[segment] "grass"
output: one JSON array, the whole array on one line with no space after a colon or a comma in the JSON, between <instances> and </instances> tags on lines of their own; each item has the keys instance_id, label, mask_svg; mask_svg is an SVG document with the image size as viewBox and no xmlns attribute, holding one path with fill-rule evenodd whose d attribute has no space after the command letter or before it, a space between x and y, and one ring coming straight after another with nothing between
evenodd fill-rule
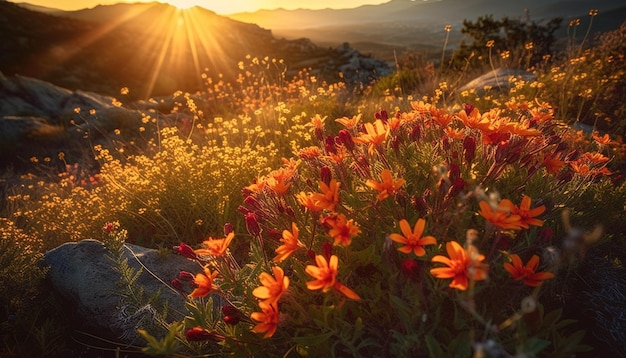
<instances>
[{"instance_id":1,"label":"grass","mask_svg":"<svg viewBox=\"0 0 626 358\"><path fill-rule=\"evenodd\" d=\"M253 271L240 271L250 285L259 269L270 270L263 258L274 251L255 246L247 214L258 213L266 233L290 229L293 216L304 218L297 224L313 238L324 230L294 201L254 192L263 182L272 187L283 180L295 191L315 192L324 172L342 180L342 198L347 204L336 212L355 218L368 238L399 230L390 221L372 222L377 217L398 219L396 206L434 223L427 228L437 239L465 237L467 228L479 225L486 238L509 242L514 236L519 253L530 253L532 239L539 235L535 229L515 236L477 224L477 203L470 204L446 193L456 187L450 182L452 163L458 162L465 186L459 191L478 196L481 188L490 194L539 193L532 198L548 208L550 229L566 238L558 244L570 243L577 259L564 265L566 271L577 272L577 261L587 253L607 258L617 270L623 269L624 251L624 199L626 191L622 174L625 167L623 84L626 25L600 37L589 47L574 43L561 57L549 53L533 68L525 68L523 59L533 47L508 49L454 73L436 67L420 56L411 56L412 66L398 64L399 72L366 87L350 88L343 83L322 83L305 69L290 79L281 60L248 58L235 65L241 73L234 83L204 76L207 91L197 94L175 93L171 112L179 115L179 121L163 128L152 113L145 113L140 124L121 123L107 135L107 144L85 149L91 161L69 163L61 152L57 158L32 158L39 174L22 175L17 185L6 185L7 198L2 215L2 276L3 334L2 356L61 354L69 348L52 322L63 319L40 312L25 314L40 300L50 303L40 282L44 272L36 265L44 252L65 242L100 236L106 222L118 222L128 233L128 241L152 247L169 247L184 242L197 246L209 237L221 237L224 224L232 224L237 235L248 239L235 242L230 251L242 265L252 258ZM454 296L422 269L421 274L434 298L456 311L454 330L413 331L418 322L408 322L385 352L408 352L426 338L426 350L435 355L447 349L467 353L471 330L460 329L486 318L454 301ZM542 132L539 141L504 133L486 134L459 117L472 112L469 103L488 118L506 117L514 122L531 123L535 116L552 114L545 102L554 107L554 121L549 125L531 124ZM534 72L536 81L504 79L509 90L459 91L460 77L482 73L496 67L521 67ZM314 319L323 320L327 314L336 318L339 326L316 328L347 331L335 337L344 351L359 355L365 351L356 343L371 344L377 334L367 331L347 330L362 313L350 303L348 313L326 312L323 304ZM334 119L357 120L366 123L384 120L385 127L397 120L402 131L384 148L361 143L349 150L345 132L351 138L364 137L364 127L344 127ZM393 196L394 203L377 207L367 193L366 179L379 181L382 169L389 168L408 182L405 195ZM562 332L563 336L542 336L542 325L528 341L518 342L517 350L542 352L546 340L566 339L572 330ZM295 350L327 353L309 330L290 327L301 335ZM407 304L416 292L387 299L387 306L421 316L420 311ZM546 310L570 287L565 283L547 286ZM353 266L357 273L389 274L382 261ZM469 165L470 144L453 136L458 132L473 136L481 160ZM355 248L353 260L365 262L375 256L364 247ZM248 327L230 330L223 333L258 340ZM557 154L552 159L564 165L545 175L549 150ZM370 306L369 315L381 314L380 329L393 324L392 319ZM602 225L602 238L586 233L575 236L572 227L593 231ZM464 332L449 349L438 344L454 336L455 328ZM567 128L580 122L591 126L593 133L576 132ZM252 300L238 302L247 315L258 308ZM304 280L304 268L294 264L292 279ZM559 208L574 208L568 220L561 220ZM295 175L289 170L297 158L305 162ZM502 348L522 332L500 337ZM514 318L516 310L504 305L497 308ZM489 257L508 249L492 245ZM243 354L238 345L227 340L226 347ZM305 291L293 283L293 294L305 295ZM51 169L60 163L66 169L58 173ZM501 285L485 288L496 295ZM394 280L408 280L393 270ZM354 211L370 199L374 204ZM215 349L191 345L190 350ZM14 319L22 329L11 330ZM327 299L317 297L311 307ZM251 199L264 209L256 211ZM506 323L506 314L495 317ZM546 313L554 321L558 313ZM514 62L510 53L519 54Z\"/></svg>"}]
</instances>

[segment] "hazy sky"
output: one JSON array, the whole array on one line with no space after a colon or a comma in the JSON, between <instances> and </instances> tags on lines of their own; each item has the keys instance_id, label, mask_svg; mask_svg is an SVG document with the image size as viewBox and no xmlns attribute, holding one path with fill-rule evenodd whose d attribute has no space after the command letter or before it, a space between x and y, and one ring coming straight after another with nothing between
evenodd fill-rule
<instances>
[{"instance_id":1,"label":"hazy sky","mask_svg":"<svg viewBox=\"0 0 626 358\"><path fill-rule=\"evenodd\" d=\"M368 4L382 4L390 0L304 0L297 1L291 0L158 0L159 2L168 3L178 6L187 7L198 5L221 14L226 14L247 11L254 11L260 9L273 9L281 7L286 9L307 8L311 9L332 8L350 8ZM110 4L122 2L150 2L154 0L10 0L14 2L27 2L32 4L68 10L74 10L93 7L99 4Z\"/></svg>"}]
</instances>

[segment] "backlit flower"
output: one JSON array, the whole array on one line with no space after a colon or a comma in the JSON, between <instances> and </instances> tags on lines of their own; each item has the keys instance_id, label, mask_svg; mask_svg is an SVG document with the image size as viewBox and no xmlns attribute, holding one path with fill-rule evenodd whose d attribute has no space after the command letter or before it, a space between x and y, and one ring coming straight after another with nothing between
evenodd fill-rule
<instances>
[{"instance_id":1,"label":"backlit flower","mask_svg":"<svg viewBox=\"0 0 626 358\"><path fill-rule=\"evenodd\" d=\"M263 312L253 312L250 317L259 323L253 327L252 331L256 333L265 333L264 338L270 338L276 331L278 326L279 320L279 312L277 304L270 304L270 305L260 302L259 306Z\"/></svg>"},{"instance_id":2,"label":"backlit flower","mask_svg":"<svg viewBox=\"0 0 626 358\"><path fill-rule=\"evenodd\" d=\"M196 274L193 280L193 284L197 287L190 293L189 297L195 298L204 297L208 295L213 288L213 281L218 274L218 272L216 271L212 273L207 265L204 268L204 273L200 273Z\"/></svg>"},{"instance_id":3,"label":"backlit flower","mask_svg":"<svg viewBox=\"0 0 626 358\"><path fill-rule=\"evenodd\" d=\"M329 236L334 239L334 245L349 246L353 237L357 236L361 231L353 219L348 219L342 214L338 214L325 217L322 221L323 224L327 224L330 228L328 232Z\"/></svg>"},{"instance_id":4,"label":"backlit flower","mask_svg":"<svg viewBox=\"0 0 626 358\"><path fill-rule=\"evenodd\" d=\"M566 164L565 162L560 160L557 158L557 154L545 154L543 162L543 164L548 172L550 174L555 175L559 173L560 171Z\"/></svg>"},{"instance_id":5,"label":"backlit flower","mask_svg":"<svg viewBox=\"0 0 626 358\"><path fill-rule=\"evenodd\" d=\"M275 266L272 268L273 276L265 272L260 274L259 279L263 286L258 287L253 290L252 294L256 297L262 300L261 302L268 305L276 304L282 295L288 288L290 282L289 278L284 275L284 271L279 266Z\"/></svg>"},{"instance_id":6,"label":"backlit flower","mask_svg":"<svg viewBox=\"0 0 626 358\"><path fill-rule=\"evenodd\" d=\"M378 182L372 179L366 180L366 185L379 192L377 196L377 200L380 201L385 199L390 196L394 195L399 188L405 183L405 180L401 178L395 181L394 182L391 172L387 169L381 170L381 182Z\"/></svg>"},{"instance_id":7,"label":"backlit flower","mask_svg":"<svg viewBox=\"0 0 626 358\"><path fill-rule=\"evenodd\" d=\"M308 290L317 290L321 289L323 292L327 292L331 289L336 289L345 296L351 299L357 300L361 299L356 293L336 280L336 278L338 271L338 257L333 254L327 262L326 258L322 255L316 255L315 257L316 265L307 265L305 269L306 273L316 279L306 283Z\"/></svg>"},{"instance_id":8,"label":"backlit flower","mask_svg":"<svg viewBox=\"0 0 626 358\"><path fill-rule=\"evenodd\" d=\"M423 256L426 252L423 246L436 244L436 239L431 236L422 237L425 226L425 220L420 218L417 222L412 230L408 222L408 221L404 219L400 220L399 224L403 235L395 233L390 234L390 239L404 245L398 248L398 251L408 254L412 252L417 256Z\"/></svg>"},{"instance_id":9,"label":"backlit flower","mask_svg":"<svg viewBox=\"0 0 626 358\"><path fill-rule=\"evenodd\" d=\"M511 263L504 263L503 266L505 270L509 272L514 280L521 281L525 284L532 287L537 287L542 285L544 280L550 279L554 278L554 274L550 272L536 272L539 262L539 257L534 254L525 266L520 257L515 254L510 255Z\"/></svg>"},{"instance_id":10,"label":"backlit flower","mask_svg":"<svg viewBox=\"0 0 626 358\"><path fill-rule=\"evenodd\" d=\"M225 253L234 237L234 232L230 232L225 238L221 239L208 238L210 239L203 241L202 246L206 247L195 250L195 254L206 256L223 256Z\"/></svg>"},{"instance_id":11,"label":"backlit flower","mask_svg":"<svg viewBox=\"0 0 626 358\"><path fill-rule=\"evenodd\" d=\"M598 133L599 132L593 132L592 135L593 139L598 143L602 145L613 145L618 143L616 142L611 141L609 134L604 134L601 138Z\"/></svg>"},{"instance_id":12,"label":"backlit flower","mask_svg":"<svg viewBox=\"0 0 626 358\"><path fill-rule=\"evenodd\" d=\"M354 138L354 142L359 143L365 144L369 144L369 153L372 154L377 146L381 146L387 138L389 132L385 126L382 120L378 119L373 123L365 123L364 126L365 133L363 133L358 137Z\"/></svg>"},{"instance_id":13,"label":"backlit flower","mask_svg":"<svg viewBox=\"0 0 626 358\"><path fill-rule=\"evenodd\" d=\"M354 116L351 118L346 117L335 119L335 121L341 124L346 128L351 129L357 126L357 125L360 121L362 116L362 114L357 114L359 115Z\"/></svg>"},{"instance_id":14,"label":"backlit flower","mask_svg":"<svg viewBox=\"0 0 626 358\"><path fill-rule=\"evenodd\" d=\"M338 203L339 199L339 191L340 183L333 178L328 185L321 181L319 182L319 186L321 193L316 193L312 194L312 200L314 201L316 208L320 209L324 209L334 211L336 203Z\"/></svg>"},{"instance_id":15,"label":"backlit flower","mask_svg":"<svg viewBox=\"0 0 626 358\"><path fill-rule=\"evenodd\" d=\"M440 267L431 269L430 272L434 277L442 279L452 278L453 279L449 286L459 290L466 290L470 279L476 281L487 279L487 265L481 261L485 259L484 255L478 253L474 246L470 246L466 251L460 244L455 241L451 241L446 244L446 250L449 257L439 255L432 257L432 262L441 263L448 267Z\"/></svg>"},{"instance_id":16,"label":"backlit flower","mask_svg":"<svg viewBox=\"0 0 626 358\"><path fill-rule=\"evenodd\" d=\"M287 259L293 252L297 251L300 247L298 239L299 231L295 223L292 222L292 231L286 230L282 231L282 237L280 240L284 244L280 246L274 251L278 254L272 259L276 262L281 262Z\"/></svg>"},{"instance_id":17,"label":"backlit flower","mask_svg":"<svg viewBox=\"0 0 626 358\"><path fill-rule=\"evenodd\" d=\"M546 209L544 205L539 206L535 208L531 209L531 199L528 195L524 195L521 202L519 208L514 205L511 209L512 214L520 217L520 226L524 228L529 228L529 225L537 226L539 227L543 226L543 220L536 219L535 217L542 214Z\"/></svg>"},{"instance_id":18,"label":"backlit flower","mask_svg":"<svg viewBox=\"0 0 626 358\"><path fill-rule=\"evenodd\" d=\"M583 154L584 157L592 163L603 163L609 161L609 158L600 153L596 152L590 153L592 152L587 152Z\"/></svg>"},{"instance_id":19,"label":"backlit flower","mask_svg":"<svg viewBox=\"0 0 626 358\"><path fill-rule=\"evenodd\" d=\"M314 198L312 193L310 193L300 192L300 193L296 195L296 199L297 199L299 203L307 209L313 212L317 212L322 210L322 208L318 206L315 199Z\"/></svg>"},{"instance_id":20,"label":"backlit flower","mask_svg":"<svg viewBox=\"0 0 626 358\"><path fill-rule=\"evenodd\" d=\"M492 122L486 117L481 115L477 108L473 108L468 114L466 110L462 110L457 113L456 116L467 128L475 128L484 131L488 130Z\"/></svg>"},{"instance_id":21,"label":"backlit flower","mask_svg":"<svg viewBox=\"0 0 626 358\"><path fill-rule=\"evenodd\" d=\"M506 229L520 230L522 226L521 223L521 217L518 215L512 215L512 209L514 206L508 199L503 199L495 210L485 201L479 202L480 209L478 213L490 223L495 226Z\"/></svg>"}]
</instances>

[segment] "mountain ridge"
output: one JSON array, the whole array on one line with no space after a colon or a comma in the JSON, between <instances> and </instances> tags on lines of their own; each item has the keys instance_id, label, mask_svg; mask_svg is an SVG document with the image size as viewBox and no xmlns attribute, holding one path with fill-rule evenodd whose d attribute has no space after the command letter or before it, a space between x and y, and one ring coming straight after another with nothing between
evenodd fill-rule
<instances>
[{"instance_id":1,"label":"mountain ridge","mask_svg":"<svg viewBox=\"0 0 626 358\"><path fill-rule=\"evenodd\" d=\"M160 3L103 5L89 9L51 14L33 11L8 2L0 2L0 71L10 75L16 73L45 80L72 89L83 89L113 95L123 87L128 87L134 95L140 98L170 94L176 90L195 91L205 89L204 76L235 80L238 63L246 58L265 57L283 59L292 74L310 66L320 79L337 80L340 72L353 72L347 80L367 81L385 73L388 68L384 62L370 58L343 46L328 48L319 47L305 39L287 40L273 36L272 31L253 24L240 22L199 7L181 11L172 6ZM367 69L350 67L358 66L362 62L368 62Z\"/></svg>"}]
</instances>

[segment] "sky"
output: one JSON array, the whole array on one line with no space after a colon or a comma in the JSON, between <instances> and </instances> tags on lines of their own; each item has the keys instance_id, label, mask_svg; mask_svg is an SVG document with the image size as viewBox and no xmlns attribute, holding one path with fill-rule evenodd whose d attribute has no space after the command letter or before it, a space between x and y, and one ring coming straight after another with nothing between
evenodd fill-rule
<instances>
[{"instance_id":1,"label":"sky","mask_svg":"<svg viewBox=\"0 0 626 358\"><path fill-rule=\"evenodd\" d=\"M169 3L176 6L183 7L190 7L196 5L212 10L222 15L248 11L251 12L261 9L273 9L280 8L291 9L304 8L311 9L334 8L352 8L367 4L382 4L390 0L304 0L297 1L293 0L184 0L157 0L160 2ZM26 2L37 5L67 10L76 10L86 8L90 8L99 5L112 4L122 2L151 2L154 0L43 0L10 0L13 2Z\"/></svg>"}]
</instances>

